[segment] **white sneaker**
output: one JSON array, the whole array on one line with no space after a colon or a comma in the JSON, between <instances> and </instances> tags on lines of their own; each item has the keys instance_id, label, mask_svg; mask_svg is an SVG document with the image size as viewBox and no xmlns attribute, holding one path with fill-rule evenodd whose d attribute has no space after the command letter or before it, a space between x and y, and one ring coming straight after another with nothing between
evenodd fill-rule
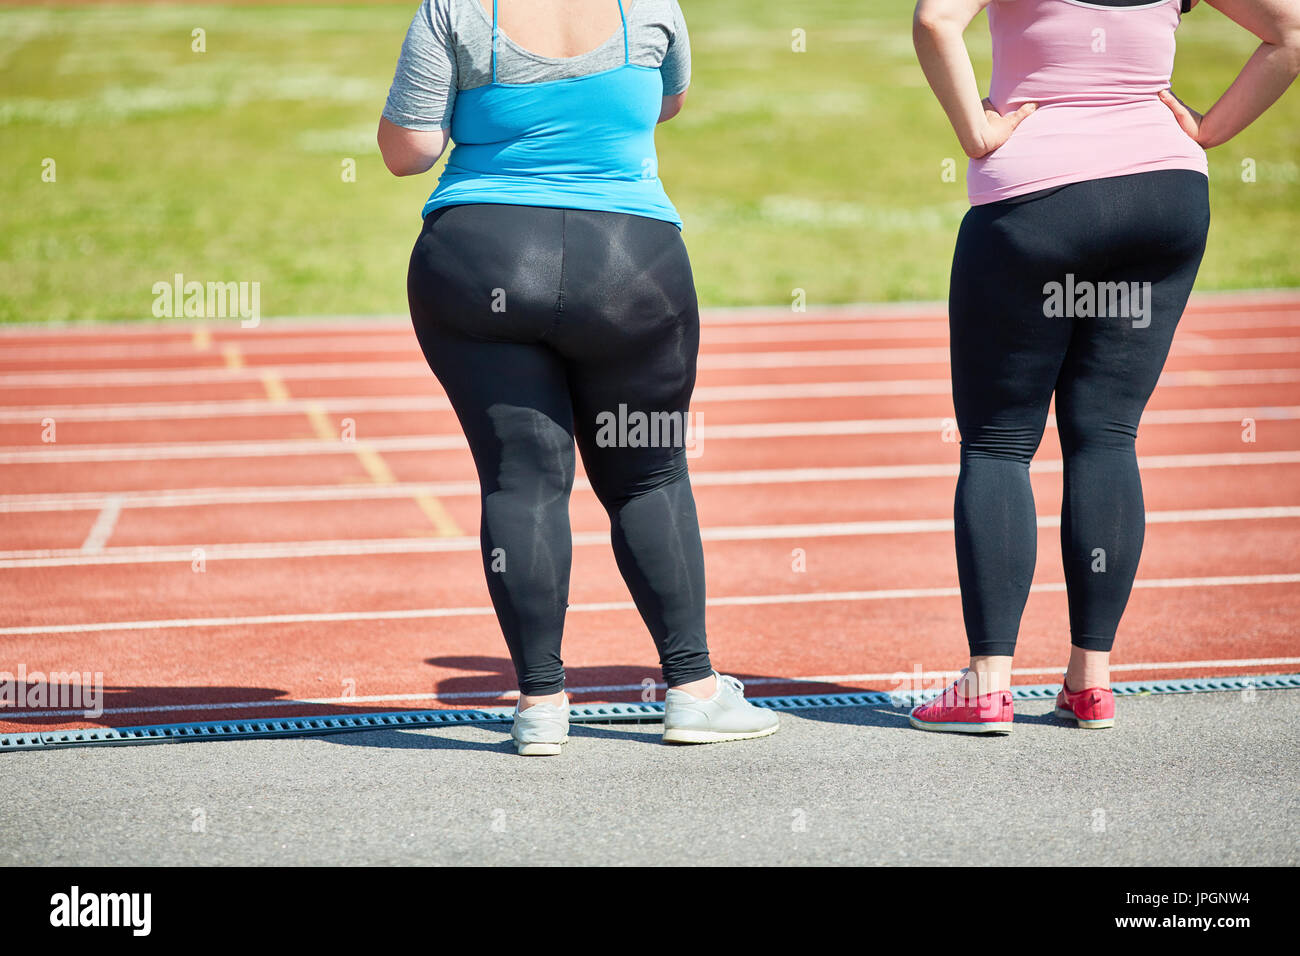
<instances>
[{"instance_id":1,"label":"white sneaker","mask_svg":"<svg viewBox=\"0 0 1300 956\"><path fill-rule=\"evenodd\" d=\"M775 733L779 727L779 716L773 711L758 707L744 699L742 681L730 676L715 673L718 686L714 695L706 699L697 698L684 691L671 689L666 693L663 741L671 743L710 743L763 737Z\"/></svg>"},{"instance_id":2,"label":"white sneaker","mask_svg":"<svg viewBox=\"0 0 1300 956\"><path fill-rule=\"evenodd\" d=\"M552 704L537 704L521 712L516 708L511 734L519 754L530 756L557 755L561 753L561 746L568 742L569 720L568 698L566 694L563 706Z\"/></svg>"}]
</instances>

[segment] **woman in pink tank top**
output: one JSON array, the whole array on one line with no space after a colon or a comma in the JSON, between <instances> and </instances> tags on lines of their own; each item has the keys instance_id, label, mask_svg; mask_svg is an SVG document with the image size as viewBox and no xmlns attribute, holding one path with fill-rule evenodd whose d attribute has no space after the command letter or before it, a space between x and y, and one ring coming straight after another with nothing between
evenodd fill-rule
<instances>
[{"instance_id":1,"label":"woman in pink tank top","mask_svg":"<svg viewBox=\"0 0 1300 956\"><path fill-rule=\"evenodd\" d=\"M912 711L912 725L927 730L1001 734L1012 730L1011 664L1037 555L1037 519L1028 472L1054 399L1064 474L1061 541L1072 647L1055 714L1088 729L1114 726L1108 659L1136 574L1146 526L1135 447L1138 422L1160 374L1203 255L1209 222L1207 149L1231 139L1279 98L1300 72L1300 4L1293 0L1206 0L1261 39L1233 84L1203 117L1170 91L1176 28L1195 0L919 0L913 39L924 72L970 161L967 182L971 205L958 234L950 281L949 312L953 399L962 442L954 511L956 552L970 665L941 696ZM993 67L989 96L983 99L961 34L985 6L992 35Z\"/></svg>"},{"instance_id":2,"label":"woman in pink tank top","mask_svg":"<svg viewBox=\"0 0 1300 956\"><path fill-rule=\"evenodd\" d=\"M1169 88L1180 12L1176 0L1133 6L1106 7L1061 0L1016 0L991 3L988 10L994 60L989 100L996 113L1012 113L1031 103L1037 108L998 150L971 159L968 175L970 202L981 204L1063 184L1159 169L1190 169L1207 175L1205 151L1180 128L1173 114L1159 99L1160 92Z\"/></svg>"}]
</instances>

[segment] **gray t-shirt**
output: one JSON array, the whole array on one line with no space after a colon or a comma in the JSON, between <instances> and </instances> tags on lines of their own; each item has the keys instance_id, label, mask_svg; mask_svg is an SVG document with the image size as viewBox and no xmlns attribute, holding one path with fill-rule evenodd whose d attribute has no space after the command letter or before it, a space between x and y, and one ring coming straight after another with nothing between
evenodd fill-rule
<instances>
[{"instance_id":1,"label":"gray t-shirt","mask_svg":"<svg viewBox=\"0 0 1300 956\"><path fill-rule=\"evenodd\" d=\"M491 14L476 0L423 0L409 27L382 115L395 125L414 130L434 130L450 127L457 92L491 83ZM690 41L678 0L624 0L630 63L661 70L664 96L682 93L690 84ZM516 44L498 29L497 80L503 83L531 83L582 76L617 67L624 62L624 33L621 27L598 48L573 58L543 57Z\"/></svg>"}]
</instances>

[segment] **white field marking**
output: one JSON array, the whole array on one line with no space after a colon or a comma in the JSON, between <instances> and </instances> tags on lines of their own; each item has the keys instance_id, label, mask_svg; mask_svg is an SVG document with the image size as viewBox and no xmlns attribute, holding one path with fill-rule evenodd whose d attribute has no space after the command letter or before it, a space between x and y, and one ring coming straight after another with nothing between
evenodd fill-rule
<instances>
[{"instance_id":1,"label":"white field marking","mask_svg":"<svg viewBox=\"0 0 1300 956\"><path fill-rule=\"evenodd\" d=\"M252 487L243 486L110 492L82 492L0 495L0 513L16 513L100 510L111 497L120 497L125 508L188 507L214 505L391 499L428 495L439 497L476 496L481 492L476 480L422 483L274 486ZM740 486L937 478L954 477L959 473L956 462L917 465L865 466L691 472L692 486ZM1139 459L1140 468L1177 470L1198 468L1253 467L1300 464L1300 451L1280 451L1146 456ZM1035 458L1033 473L1060 473L1064 468L1062 459ZM576 490L590 491L590 482L579 476L573 485Z\"/></svg>"},{"instance_id":2,"label":"white field marking","mask_svg":"<svg viewBox=\"0 0 1300 956\"><path fill-rule=\"evenodd\" d=\"M945 344L930 347L849 349L722 353L701 353L697 367L702 370L738 370L784 368L847 367L882 365L919 365L947 363L950 358L949 347ZM1170 353L1175 356L1211 353L1217 355L1243 355L1300 352L1300 337L1277 338L1217 339L1203 347L1185 347L1176 341Z\"/></svg>"},{"instance_id":3,"label":"white field marking","mask_svg":"<svg viewBox=\"0 0 1300 956\"><path fill-rule=\"evenodd\" d=\"M873 322L906 319L947 319L947 303L943 301L912 302L836 305L808 305L807 312L797 313L789 307L755 306L705 310L700 313L702 327L729 325L773 324L807 320L844 322L863 321Z\"/></svg>"},{"instance_id":4,"label":"white field marking","mask_svg":"<svg viewBox=\"0 0 1300 956\"><path fill-rule=\"evenodd\" d=\"M871 340L890 339L931 339L947 342L947 324L945 319L938 317L930 320L905 319L892 322L864 322L857 326L842 322L819 322L746 328L723 326L705 329L702 333L702 344L734 343ZM410 328L380 328L366 334L305 336L288 337L262 334L237 338L247 358L285 354L327 355L342 354L353 356L375 353L410 353L418 347ZM5 350L5 359L12 362L96 361L195 356L195 343L188 339L136 344L62 344L8 345Z\"/></svg>"},{"instance_id":5,"label":"white field marking","mask_svg":"<svg viewBox=\"0 0 1300 956\"><path fill-rule=\"evenodd\" d=\"M100 492L77 492L43 495L0 495L0 513L16 513L58 511L78 511L99 509L110 496L121 497L125 508L162 508L238 504L291 503L317 501L363 501L407 498L423 495L440 497L477 496L480 490L476 480L453 482L326 485L172 489L154 491ZM579 480L574 487L590 488Z\"/></svg>"},{"instance_id":6,"label":"white field marking","mask_svg":"<svg viewBox=\"0 0 1300 956\"><path fill-rule=\"evenodd\" d=\"M271 374L288 381L427 379L431 374L425 362L412 360L385 362L307 362L288 364L206 366L181 368L68 370L0 373L0 388L47 388L185 385L241 382ZM946 347L920 349L811 350L792 352L707 353L699 357L698 368L703 371L711 369L737 370L804 367L853 367L873 365L945 364L949 357Z\"/></svg>"},{"instance_id":7,"label":"white field marking","mask_svg":"<svg viewBox=\"0 0 1300 956\"><path fill-rule=\"evenodd\" d=\"M806 312L796 314L789 305L771 306L713 307L702 310L701 319L704 324L737 324L811 320L875 320L917 316L946 317L947 303L939 300L917 302L881 303L866 302L829 305L811 304ZM81 335L99 337L107 331L115 335L142 336L165 334L189 335L194 323L188 319L142 319L15 323L0 324L0 338L31 336L43 338ZM1240 318L1238 314L1223 316L1223 310L1268 312L1273 309L1292 310L1300 318L1300 294L1292 289L1249 289L1245 290L1194 292L1182 322L1199 316L1229 319ZM374 314L368 315L344 314L307 316L262 316L257 335L270 332L350 329L364 331L390 326L409 328L409 316Z\"/></svg>"},{"instance_id":8,"label":"white field marking","mask_svg":"<svg viewBox=\"0 0 1300 956\"><path fill-rule=\"evenodd\" d=\"M718 353L702 352L698 363L700 368L732 369L940 363L950 359L946 340L936 345L894 349L874 348L854 350ZM861 328L846 330L824 324L804 329L792 325L756 330L717 330L728 335L705 335L705 345L712 341L733 343L825 341L892 337L916 339L937 338L913 327ZM299 353L311 356L412 353L414 345L404 340L385 346L374 341L357 342L344 339L319 339L310 344L287 341L263 342L255 349L240 345L234 354L226 350L228 368L238 368L261 356ZM177 343L145 349L111 346L33 350L8 349L6 358L12 361L95 360L193 355L194 346ZM1300 352L1300 337L1217 339L1190 336L1174 343L1173 354L1248 354ZM87 375L143 371L137 368L128 370L110 369L85 369ZM391 366L405 372L407 362L392 362ZM212 366L186 366L191 371L207 371ZM32 374L71 374L71 369ZM318 360L310 357L297 364L306 366ZM159 371L175 374L182 370L173 368ZM231 355L238 356L239 362L228 361ZM235 349L234 345L224 345L223 350Z\"/></svg>"},{"instance_id":9,"label":"white field marking","mask_svg":"<svg viewBox=\"0 0 1300 956\"><path fill-rule=\"evenodd\" d=\"M0 464L49 463L75 461L151 461L201 458L257 458L302 455L352 454L360 446L330 438L316 439L273 439L253 441L220 441L188 443L121 443L30 447L14 446L0 448ZM942 417L799 421L701 426L701 435L711 441L866 435L939 433L947 423ZM1252 407L1153 410L1142 417L1143 426L1221 423L1238 423L1247 417L1267 421L1283 421L1300 419L1300 406ZM365 445L373 450L402 452L455 450L467 447L462 432L433 435L382 436L366 440ZM1055 416L1048 416L1047 427L1056 427Z\"/></svg>"},{"instance_id":10,"label":"white field marking","mask_svg":"<svg viewBox=\"0 0 1300 956\"><path fill-rule=\"evenodd\" d=\"M1222 668L1232 669L1262 666L1288 666L1300 663L1300 658L1277 657L1221 660L1146 662L1109 665L1112 672L1134 672L1181 669ZM837 683L903 679L914 680L918 677L922 680L949 679L960 675L961 669L939 671L874 673L829 675L819 675L797 678L759 678L745 681L746 687L753 683ZM1032 676L1059 675L1063 673L1063 667L1013 668L1011 672L1012 676ZM639 685L627 688L634 691Z\"/></svg>"},{"instance_id":11,"label":"white field marking","mask_svg":"<svg viewBox=\"0 0 1300 956\"><path fill-rule=\"evenodd\" d=\"M171 443L88 445L36 449L0 448L0 464L76 462L141 461L231 458L262 458L287 456L339 454L356 455L359 448L387 452L439 451L463 449L467 447L463 434L448 434L431 436L389 436L369 439L362 445L337 439L279 439L264 441L220 441L185 444Z\"/></svg>"},{"instance_id":12,"label":"white field marking","mask_svg":"<svg viewBox=\"0 0 1300 956\"><path fill-rule=\"evenodd\" d=\"M368 703L401 703L435 701L517 699L519 690L509 689L438 693L417 693L244 701L198 704L168 704L104 708L102 714L173 713L299 707L313 705L344 705ZM923 681L946 680L957 677L961 671L910 672L902 671L873 674L824 675L800 677L751 677L744 680L745 687L804 684L835 684L889 681L896 684ZM1259 658L1237 660L1160 662L1111 665L1111 672L1133 672L1199 669L1237 669L1249 667L1286 666L1300 663L1300 658ZM643 691L645 684L626 684L569 686L565 689L567 694L615 693ZM0 718L11 720L58 717L81 717L84 710L45 710L8 713L0 712ZM1012 677L1058 675L1063 672L1061 667L1041 668L1012 668ZM656 690L666 690L666 684L661 681L653 685Z\"/></svg>"},{"instance_id":13,"label":"white field marking","mask_svg":"<svg viewBox=\"0 0 1300 956\"><path fill-rule=\"evenodd\" d=\"M940 301L919 302L810 305L805 312L795 312L787 306L761 306L705 309L701 311L701 326L818 322L870 322L920 318L947 321L947 303ZM126 320L14 323L0 324L0 338L50 338L103 337L106 333L127 338L174 335L187 338L192 334L193 320L153 320L142 318ZM402 315L351 315L329 316L262 316L256 331L230 328L231 335L241 338L276 334L352 332L362 333L387 329L410 330L410 317ZM1290 298L1268 298L1247 304L1264 306L1291 303ZM1195 295L1187 314L1193 316L1198 308Z\"/></svg>"},{"instance_id":14,"label":"white field marking","mask_svg":"<svg viewBox=\"0 0 1300 956\"><path fill-rule=\"evenodd\" d=\"M123 508L124 500L122 495L114 494L107 497L94 523L82 545L81 551L88 553L97 553L102 552L115 527Z\"/></svg>"},{"instance_id":15,"label":"white field marking","mask_svg":"<svg viewBox=\"0 0 1300 956\"><path fill-rule=\"evenodd\" d=\"M50 416L59 421L96 421L159 420L264 416L294 418L313 409L329 413L451 411L451 405L445 397L402 394L391 396L350 396L277 400L263 399L216 400L193 402L163 402L107 404L75 404L55 406L0 406L0 424L29 424Z\"/></svg>"},{"instance_id":16,"label":"white field marking","mask_svg":"<svg viewBox=\"0 0 1300 956\"><path fill-rule=\"evenodd\" d=\"M947 318L947 303L943 301L894 303L871 303L827 306L809 305L807 313L795 313L788 307L761 306L706 310L701 313L701 322L704 326L731 324L737 325L787 322L805 315L821 320L885 320L903 318ZM1222 311L1228 309L1267 314L1275 309L1285 314L1294 309L1293 316L1300 316L1300 297L1292 290L1261 290L1254 292L1197 293L1192 296L1182 322L1204 317L1233 319L1239 316L1222 316Z\"/></svg>"},{"instance_id":17,"label":"white field marking","mask_svg":"<svg viewBox=\"0 0 1300 956\"><path fill-rule=\"evenodd\" d=\"M951 396L951 381L947 378L932 379L886 380L864 380L841 382L812 382L702 386L696 388L692 396L692 405L710 402L762 401L800 399L934 395ZM1277 369L1164 371L1159 380L1159 388L1202 388L1231 385L1288 384L1300 381L1300 369L1278 368Z\"/></svg>"},{"instance_id":18,"label":"white field marking","mask_svg":"<svg viewBox=\"0 0 1300 956\"><path fill-rule=\"evenodd\" d=\"M452 410L445 396L395 395L391 396L356 396L298 399L276 402L265 399L244 399L189 402L0 406L0 423L30 424L46 417L69 421L159 420L259 416L291 416L317 406L325 412L347 413L401 411L419 412ZM951 396L951 384L947 378L936 379L752 384L697 387L692 396L692 405L755 401L902 396L906 395ZM1300 369L1241 370L1237 371L1192 370L1181 372L1165 372L1160 381L1161 388L1189 387L1196 388L1223 385L1291 383L1300 380Z\"/></svg>"},{"instance_id":19,"label":"white field marking","mask_svg":"<svg viewBox=\"0 0 1300 956\"><path fill-rule=\"evenodd\" d=\"M273 374L285 380L385 379L426 378L431 374L422 360L319 363L312 361L284 364L248 364L237 345L224 345L223 350L227 360L225 367L210 366L155 368L58 370L0 373L0 388L41 388L224 383L260 379L263 374ZM777 368L817 368L944 364L950 360L947 346L918 348L872 348L723 353L702 352L697 363L699 370L755 370ZM1259 354L1255 339L1216 340L1215 355ZM1288 338L1289 349L1271 348L1266 352L1298 351L1300 338ZM1239 350L1233 346L1238 342L1245 343Z\"/></svg>"},{"instance_id":20,"label":"white field marking","mask_svg":"<svg viewBox=\"0 0 1300 956\"><path fill-rule=\"evenodd\" d=\"M177 630L222 627L246 627L283 624L350 623L374 621L422 620L493 615L492 606L478 606L346 612L291 613L179 619L163 619L66 624L0 627L0 636L22 636L156 630ZM767 606L793 604L838 603L956 597L961 595L958 586L764 595L742 595L706 598L708 607ZM1300 573L1135 580L1134 589L1176 589L1196 587L1230 587L1300 583ZM567 608L570 613L596 613L635 610L635 605L630 601L574 603ZM1031 585L1030 593L1065 593L1064 581Z\"/></svg>"},{"instance_id":21,"label":"white field marking","mask_svg":"<svg viewBox=\"0 0 1300 956\"><path fill-rule=\"evenodd\" d=\"M754 327L713 325L702 328L702 344L802 342L899 339L936 340L946 348L948 323L942 315L927 319L865 320L859 323L818 321ZM245 358L290 354L359 356L368 354L411 353L416 343L408 326L367 330L366 334L303 335L283 336L274 332L235 336ZM133 344L60 344L8 345L4 357L11 362L98 361L151 359L194 355L196 346L193 336L189 339ZM1284 336L1237 339L1216 339L1203 333L1220 329L1181 331L1174 341L1174 354L1216 352L1215 343L1232 343L1236 354L1298 350L1297 338ZM1293 321L1278 320L1247 326L1236 325L1232 328L1284 328L1300 325L1299 316Z\"/></svg>"},{"instance_id":22,"label":"white field marking","mask_svg":"<svg viewBox=\"0 0 1300 956\"><path fill-rule=\"evenodd\" d=\"M1300 351L1300 337L1257 337L1233 339L1225 338L1216 338L1200 335L1191 335L1175 341L1171 351L1171 355L1195 355L1208 354L1241 355L1267 353L1284 353Z\"/></svg>"},{"instance_id":23,"label":"white field marking","mask_svg":"<svg viewBox=\"0 0 1300 956\"><path fill-rule=\"evenodd\" d=\"M947 318L940 316L932 319L905 319L894 321L869 321L858 324L814 321L796 324L779 324L754 327L715 325L702 326L701 345L770 342L794 342L902 339L936 340L946 345L948 338Z\"/></svg>"},{"instance_id":24,"label":"white field marking","mask_svg":"<svg viewBox=\"0 0 1300 956\"><path fill-rule=\"evenodd\" d=\"M474 552L479 550L478 536L429 538L423 537L225 543L174 545L143 545L106 548L92 554L78 549L37 549L0 551L0 570L39 567L69 567L134 564L191 563L194 549L201 547L208 562L251 560ZM952 518L937 518L700 528L703 541L763 541L814 538L927 534L953 531ZM1147 512L1147 522L1153 524L1300 519L1300 506L1272 506ZM608 546L607 531L573 532L572 546ZM1037 516L1038 528L1060 527L1060 515Z\"/></svg>"}]
</instances>

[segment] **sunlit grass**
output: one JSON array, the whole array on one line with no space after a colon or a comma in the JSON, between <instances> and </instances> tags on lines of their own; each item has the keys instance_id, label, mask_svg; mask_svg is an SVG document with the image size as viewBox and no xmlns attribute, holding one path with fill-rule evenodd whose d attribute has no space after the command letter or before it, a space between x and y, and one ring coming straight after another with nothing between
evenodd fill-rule
<instances>
[{"instance_id":1,"label":"sunlit grass","mask_svg":"<svg viewBox=\"0 0 1300 956\"><path fill-rule=\"evenodd\" d=\"M399 181L386 174L372 133L415 2L390 5L303 7L83 6L0 9L0 321L149 316L153 283L179 272L200 280L260 281L264 314L401 313L407 258L434 175ZM910 2L874 0L869 9L839 0L685 0L694 50L694 80L686 111L659 131L661 173L682 214L702 300L709 305L785 303L797 287L815 302L944 298L953 238L965 207L964 160L915 63L910 40ZM1300 203L1300 94L1293 92L1263 121L1211 156L1214 226L1198 289L1300 285L1294 249ZM1181 27L1177 89L1183 98L1205 109L1253 49L1252 38L1203 4ZM988 33L981 20L969 31L981 75L987 76ZM205 29L207 53L190 51L194 28ZM941 180L943 160L957 160L957 182ZM793 30L806 31L806 52L791 51ZM357 182L343 182L341 163L356 161ZM1257 182L1242 182L1242 161L1254 160ZM56 163L57 182L40 179L45 158Z\"/></svg>"}]
</instances>

